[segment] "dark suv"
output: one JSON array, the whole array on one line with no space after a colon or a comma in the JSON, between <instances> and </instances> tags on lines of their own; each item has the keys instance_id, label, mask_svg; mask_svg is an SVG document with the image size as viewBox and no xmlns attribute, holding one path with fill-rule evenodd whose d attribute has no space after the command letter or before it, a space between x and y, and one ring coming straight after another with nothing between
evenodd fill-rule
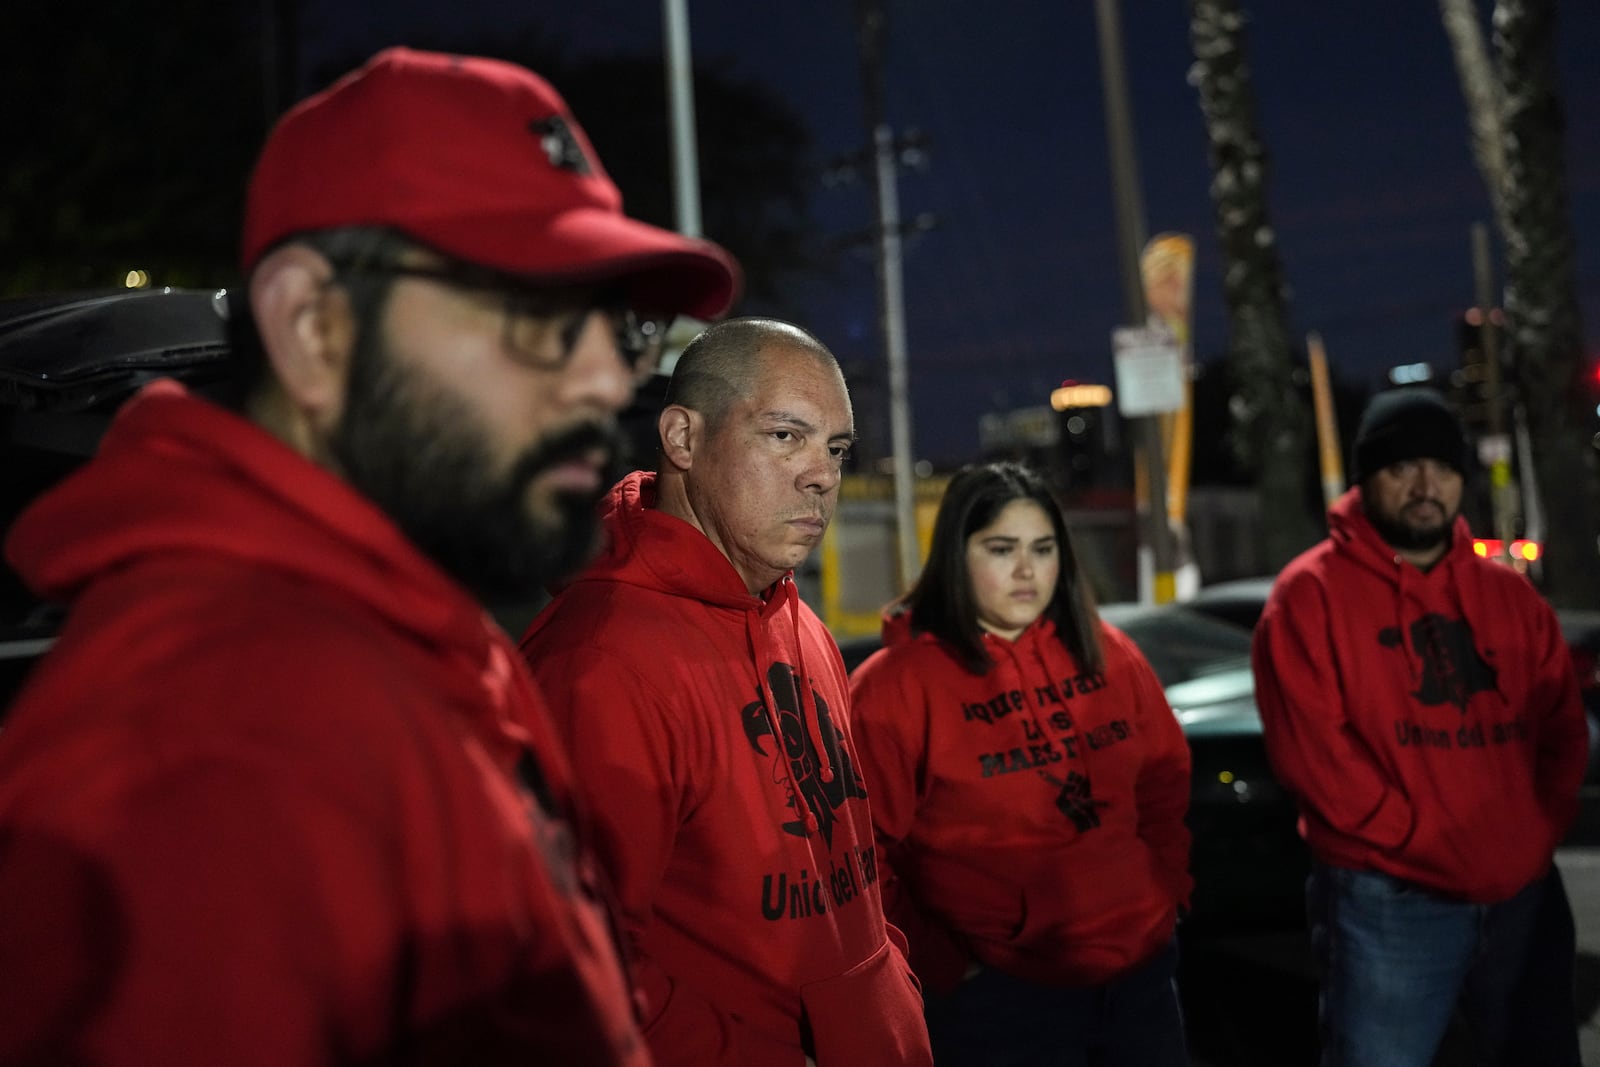
<instances>
[{"instance_id":1,"label":"dark suv","mask_svg":"<svg viewBox=\"0 0 1600 1067\"><path fill-rule=\"evenodd\" d=\"M158 377L174 377L202 392L221 383L228 375L227 294L221 290L150 289L32 296L0 300L0 515L5 531L31 500L75 469L94 451L116 408L141 386ZM34 662L53 642L60 612L34 599L7 565L0 569L0 715Z\"/></svg>"}]
</instances>

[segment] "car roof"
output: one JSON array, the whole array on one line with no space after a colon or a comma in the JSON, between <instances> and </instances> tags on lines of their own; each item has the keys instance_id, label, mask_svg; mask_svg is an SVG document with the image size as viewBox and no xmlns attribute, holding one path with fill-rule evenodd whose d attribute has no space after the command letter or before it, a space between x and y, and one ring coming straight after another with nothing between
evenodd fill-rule
<instances>
[{"instance_id":1,"label":"car roof","mask_svg":"<svg viewBox=\"0 0 1600 1067\"><path fill-rule=\"evenodd\" d=\"M0 299L0 528L7 528L32 500L66 476L94 452L117 407L135 391L158 377L175 377L201 393L230 375L226 290L161 288L45 294ZM53 635L59 611L36 600L7 565L0 564L0 663L32 658ZM0 703L8 691L0 684Z\"/></svg>"},{"instance_id":2,"label":"car roof","mask_svg":"<svg viewBox=\"0 0 1600 1067\"><path fill-rule=\"evenodd\" d=\"M1274 576L1259 576L1226 580L1207 584L1198 588L1188 602L1202 602L1220 600L1242 600L1247 599L1265 601L1275 580Z\"/></svg>"},{"instance_id":3,"label":"car roof","mask_svg":"<svg viewBox=\"0 0 1600 1067\"><path fill-rule=\"evenodd\" d=\"M114 406L145 383L159 376L175 376L194 382L222 377L228 358L227 291L163 288L38 295L0 300L0 406L16 410L83 411Z\"/></svg>"}]
</instances>

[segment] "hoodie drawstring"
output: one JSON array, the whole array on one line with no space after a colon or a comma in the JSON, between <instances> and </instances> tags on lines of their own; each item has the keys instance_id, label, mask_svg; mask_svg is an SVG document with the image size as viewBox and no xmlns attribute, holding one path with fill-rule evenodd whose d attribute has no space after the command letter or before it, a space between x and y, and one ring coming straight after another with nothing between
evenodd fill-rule
<instances>
[{"instance_id":1,"label":"hoodie drawstring","mask_svg":"<svg viewBox=\"0 0 1600 1067\"><path fill-rule=\"evenodd\" d=\"M1393 604L1395 629L1398 635L1399 646L1405 659L1409 677L1416 683L1421 684L1425 668L1420 654L1414 646L1412 635L1406 627L1406 606L1409 595L1407 571L1410 567L1400 556L1394 555L1395 571L1394 596Z\"/></svg>"},{"instance_id":2,"label":"hoodie drawstring","mask_svg":"<svg viewBox=\"0 0 1600 1067\"><path fill-rule=\"evenodd\" d=\"M1040 641L1046 639L1037 632L1038 626L1037 622L1030 630L1021 635L1014 641L995 639L989 641L991 656L996 647L1003 649L1017 675L1019 688L1025 710L1032 722L1035 736L1041 738L1049 736L1041 719L1040 708L1029 683L1030 673L1024 665L1018 647L1019 643L1026 640L1034 663L1043 676L1047 685L1057 685L1061 680L1054 678L1039 646ZM1081 745L1076 745L1084 773L1087 774L1087 753ZM1065 733L1064 737L1078 737L1075 717L1071 730ZM1067 694L1062 694L1063 707L1067 704ZM1049 639L1054 640L1053 634Z\"/></svg>"},{"instance_id":3,"label":"hoodie drawstring","mask_svg":"<svg viewBox=\"0 0 1600 1067\"><path fill-rule=\"evenodd\" d=\"M785 577L783 581L787 587L789 612L793 630L796 652L796 684L803 714L808 725L812 742L818 754L820 779L825 783L831 783L834 778L832 763L822 734L820 718L815 703L805 662L804 644L801 637L799 609L799 599L791 578Z\"/></svg>"}]
</instances>

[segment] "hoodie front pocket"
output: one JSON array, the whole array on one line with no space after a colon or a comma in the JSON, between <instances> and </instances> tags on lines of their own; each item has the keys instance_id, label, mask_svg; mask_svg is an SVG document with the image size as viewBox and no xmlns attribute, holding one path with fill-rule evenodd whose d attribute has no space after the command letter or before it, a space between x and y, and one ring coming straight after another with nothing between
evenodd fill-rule
<instances>
[{"instance_id":1,"label":"hoodie front pocket","mask_svg":"<svg viewBox=\"0 0 1600 1067\"><path fill-rule=\"evenodd\" d=\"M871 957L840 975L801 987L805 1029L809 1035L813 1058L819 1067L855 1067L869 1064L879 1067L927 1067L932 1063L919 984L899 951L886 939Z\"/></svg>"}]
</instances>

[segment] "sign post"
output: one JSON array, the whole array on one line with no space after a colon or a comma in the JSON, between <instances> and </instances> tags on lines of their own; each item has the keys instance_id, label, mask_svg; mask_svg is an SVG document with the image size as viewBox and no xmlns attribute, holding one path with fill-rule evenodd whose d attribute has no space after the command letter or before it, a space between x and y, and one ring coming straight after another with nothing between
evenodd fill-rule
<instances>
[{"instance_id":1,"label":"sign post","mask_svg":"<svg viewBox=\"0 0 1600 1067\"><path fill-rule=\"evenodd\" d=\"M1145 588L1144 577L1146 570L1141 559L1141 602L1172 603L1177 597L1175 541L1167 513L1167 471L1158 416L1182 409L1184 398L1182 352L1172 332L1164 326L1114 328L1112 335L1118 411L1134 420L1138 462L1135 470L1137 503L1146 532L1144 544L1151 556L1149 588Z\"/></svg>"}]
</instances>

